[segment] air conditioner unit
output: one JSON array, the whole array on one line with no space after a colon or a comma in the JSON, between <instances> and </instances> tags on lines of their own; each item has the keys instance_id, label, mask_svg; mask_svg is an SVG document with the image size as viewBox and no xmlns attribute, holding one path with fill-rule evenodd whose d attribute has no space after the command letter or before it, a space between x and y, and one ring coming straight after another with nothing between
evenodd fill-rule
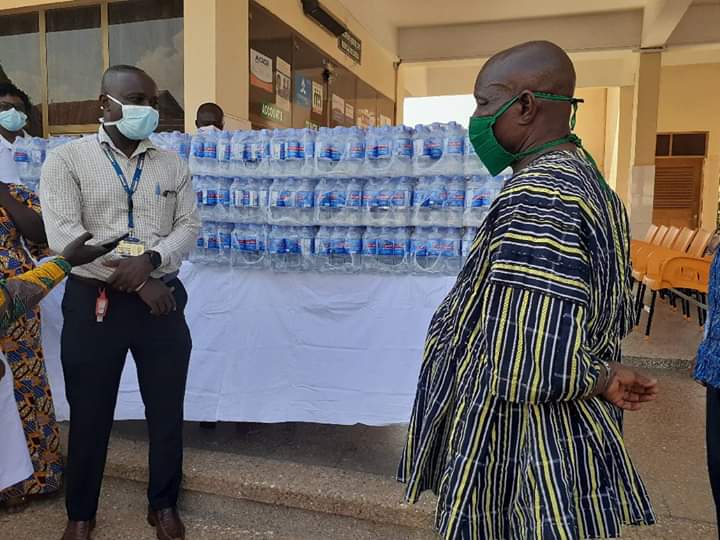
<instances>
[{"instance_id":1,"label":"air conditioner unit","mask_svg":"<svg viewBox=\"0 0 720 540\"><path fill-rule=\"evenodd\" d=\"M319 0L302 0L303 10L304 14L314 19L315 21L329 32L337 37L341 35L347 31L347 27L340 21L336 18L320 4Z\"/></svg>"}]
</instances>

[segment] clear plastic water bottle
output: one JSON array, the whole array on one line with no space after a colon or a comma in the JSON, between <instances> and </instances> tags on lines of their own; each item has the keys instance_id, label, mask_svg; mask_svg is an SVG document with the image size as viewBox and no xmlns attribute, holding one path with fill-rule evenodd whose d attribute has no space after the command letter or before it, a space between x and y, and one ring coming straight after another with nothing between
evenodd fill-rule
<instances>
[{"instance_id":1,"label":"clear plastic water bottle","mask_svg":"<svg viewBox=\"0 0 720 540\"><path fill-rule=\"evenodd\" d=\"M367 138L370 151L367 155L369 167L372 171L372 174L381 175L392 175L392 165L394 161L394 149L395 135L390 127L384 126L369 129Z\"/></svg>"},{"instance_id":2,"label":"clear plastic water bottle","mask_svg":"<svg viewBox=\"0 0 720 540\"><path fill-rule=\"evenodd\" d=\"M211 130L206 133L203 148L203 154L202 167L206 174L212 175L217 174L217 153L219 138L219 132L215 130Z\"/></svg>"},{"instance_id":3,"label":"clear plastic water bottle","mask_svg":"<svg viewBox=\"0 0 720 540\"><path fill-rule=\"evenodd\" d=\"M346 130L345 135L345 148L344 157L345 165L343 173L347 176L355 176L361 174L365 165L366 153L366 140L364 131L357 127L353 127Z\"/></svg>"},{"instance_id":4,"label":"clear plastic water bottle","mask_svg":"<svg viewBox=\"0 0 720 540\"><path fill-rule=\"evenodd\" d=\"M401 125L391 128L393 136L393 160L389 171L389 175L395 177L407 176L412 174L413 162L413 129L407 126Z\"/></svg>"},{"instance_id":5,"label":"clear plastic water bottle","mask_svg":"<svg viewBox=\"0 0 720 540\"><path fill-rule=\"evenodd\" d=\"M295 198L295 180L291 178L276 177L272 181L269 191L268 219L271 224L290 224L294 223Z\"/></svg>"},{"instance_id":6,"label":"clear plastic water bottle","mask_svg":"<svg viewBox=\"0 0 720 540\"><path fill-rule=\"evenodd\" d=\"M482 224L486 217L492 200L492 178L486 174L471 175L467 182L463 223L465 227L478 227Z\"/></svg>"},{"instance_id":7,"label":"clear plastic water bottle","mask_svg":"<svg viewBox=\"0 0 720 540\"><path fill-rule=\"evenodd\" d=\"M338 179L333 177L322 177L316 184L314 197L315 215L316 222L321 225L326 224L335 224L337 209L334 203L335 189Z\"/></svg>"},{"instance_id":8,"label":"clear plastic water bottle","mask_svg":"<svg viewBox=\"0 0 720 540\"><path fill-rule=\"evenodd\" d=\"M456 275L460 270L461 266L462 248L461 244L462 240L460 229L454 228L439 228L438 233L439 238L435 242L434 247L431 242L431 250L439 256L438 272L448 275Z\"/></svg>"},{"instance_id":9,"label":"clear plastic water bottle","mask_svg":"<svg viewBox=\"0 0 720 540\"><path fill-rule=\"evenodd\" d=\"M236 131L232 133L231 142L231 153L230 174L234 177L245 175L245 161L250 150L249 145L246 146L250 137L252 136L252 132Z\"/></svg>"},{"instance_id":10,"label":"clear plastic water bottle","mask_svg":"<svg viewBox=\"0 0 720 540\"><path fill-rule=\"evenodd\" d=\"M430 265L428 257L429 245L431 228L425 227L416 227L412 233L410 239L410 259L412 272L421 274L428 273Z\"/></svg>"},{"instance_id":11,"label":"clear plastic water bottle","mask_svg":"<svg viewBox=\"0 0 720 540\"><path fill-rule=\"evenodd\" d=\"M220 254L220 243L218 235L218 227L216 223L211 221L205 221L202 226L203 236L203 242L205 247L205 251L203 259L203 262L210 264L215 264L219 262Z\"/></svg>"},{"instance_id":12,"label":"clear plastic water bottle","mask_svg":"<svg viewBox=\"0 0 720 540\"><path fill-rule=\"evenodd\" d=\"M426 144L428 145L431 161L431 167L433 170L433 174L439 175L448 173L442 167L444 164L443 158L446 135L445 125L439 123L433 123L429 129L429 133L426 139Z\"/></svg>"},{"instance_id":13,"label":"clear plastic water bottle","mask_svg":"<svg viewBox=\"0 0 720 540\"><path fill-rule=\"evenodd\" d=\"M465 227L462 239L462 265L465 264L469 256L473 243L478 231L478 227Z\"/></svg>"},{"instance_id":14,"label":"clear plastic water bottle","mask_svg":"<svg viewBox=\"0 0 720 540\"><path fill-rule=\"evenodd\" d=\"M379 270L383 272L394 273L403 273L407 268L407 257L410 245L408 234L406 228L382 227L377 242L377 265Z\"/></svg>"},{"instance_id":15,"label":"clear plastic water bottle","mask_svg":"<svg viewBox=\"0 0 720 540\"><path fill-rule=\"evenodd\" d=\"M288 227L273 225L270 230L268 237L268 253L270 266L274 271L283 272L290 270L287 266L287 255L288 251L287 234Z\"/></svg>"},{"instance_id":16,"label":"clear plastic water bottle","mask_svg":"<svg viewBox=\"0 0 720 540\"><path fill-rule=\"evenodd\" d=\"M464 173L467 175L483 175L488 174L486 169L477 155L468 135L466 135L465 140L464 169Z\"/></svg>"},{"instance_id":17,"label":"clear plastic water bottle","mask_svg":"<svg viewBox=\"0 0 720 540\"><path fill-rule=\"evenodd\" d=\"M347 259L346 271L355 273L362 271L363 238L363 229L360 227L347 227L346 242L346 251Z\"/></svg>"},{"instance_id":18,"label":"clear plastic water bottle","mask_svg":"<svg viewBox=\"0 0 720 540\"><path fill-rule=\"evenodd\" d=\"M446 177L446 187L447 191L446 202L446 224L450 227L462 227L465 203L466 187L465 177L457 175L456 176Z\"/></svg>"},{"instance_id":19,"label":"clear plastic water bottle","mask_svg":"<svg viewBox=\"0 0 720 540\"><path fill-rule=\"evenodd\" d=\"M213 213L215 221L222 222L233 222L233 217L231 211L231 204L230 187L233 180L219 176L216 176L212 178L213 187L216 193L216 202Z\"/></svg>"},{"instance_id":20,"label":"clear plastic water bottle","mask_svg":"<svg viewBox=\"0 0 720 540\"><path fill-rule=\"evenodd\" d=\"M13 148L13 158L20 179L24 184L30 177L30 145L31 137L16 137Z\"/></svg>"},{"instance_id":21,"label":"clear plastic water bottle","mask_svg":"<svg viewBox=\"0 0 720 540\"><path fill-rule=\"evenodd\" d=\"M430 168L433 162L430 149L429 141L430 131L428 127L420 124L415 126L412 139L413 143L413 171L416 176L425 175Z\"/></svg>"},{"instance_id":22,"label":"clear plastic water bottle","mask_svg":"<svg viewBox=\"0 0 720 540\"><path fill-rule=\"evenodd\" d=\"M462 126L455 122L449 122L445 130L444 149L442 158L444 162L442 168L444 174L455 175L462 175L464 172L464 159L466 131Z\"/></svg>"},{"instance_id":23,"label":"clear plastic water bottle","mask_svg":"<svg viewBox=\"0 0 720 540\"><path fill-rule=\"evenodd\" d=\"M268 223L269 217L269 195L272 179L266 178L254 178L254 184L257 191L258 202L257 213L257 223L261 224Z\"/></svg>"},{"instance_id":24,"label":"clear plastic water bottle","mask_svg":"<svg viewBox=\"0 0 720 540\"><path fill-rule=\"evenodd\" d=\"M286 168L287 146L287 130L281 129L273 129L271 137L271 144L270 167L269 172L271 176L282 176L287 174Z\"/></svg>"},{"instance_id":25,"label":"clear plastic water bottle","mask_svg":"<svg viewBox=\"0 0 720 540\"><path fill-rule=\"evenodd\" d=\"M383 221L382 211L380 208L380 196L383 184L383 178L370 177L366 180L362 198L362 206L363 224L370 226L377 226L381 225Z\"/></svg>"},{"instance_id":26,"label":"clear plastic water bottle","mask_svg":"<svg viewBox=\"0 0 720 540\"><path fill-rule=\"evenodd\" d=\"M232 134L226 131L221 131L218 136L217 153L216 172L219 176L228 177L232 176L231 168L232 158Z\"/></svg>"},{"instance_id":27,"label":"clear plastic water bottle","mask_svg":"<svg viewBox=\"0 0 720 540\"><path fill-rule=\"evenodd\" d=\"M47 143L45 139L38 137L33 137L31 142L29 159L30 167L30 181L32 182L31 189L39 183L42 166L46 157L46 147Z\"/></svg>"},{"instance_id":28,"label":"clear plastic water bottle","mask_svg":"<svg viewBox=\"0 0 720 540\"><path fill-rule=\"evenodd\" d=\"M337 143L334 139L332 129L325 127L321 127L316 138L315 149L315 168L318 174L328 174L333 172L335 168L334 156L338 155L335 146Z\"/></svg>"},{"instance_id":29,"label":"clear plastic water bottle","mask_svg":"<svg viewBox=\"0 0 720 540\"><path fill-rule=\"evenodd\" d=\"M352 226L357 226L363 223L362 209L364 182L360 177L354 176L348 179L346 183L345 209L344 212L343 223Z\"/></svg>"},{"instance_id":30,"label":"clear plastic water bottle","mask_svg":"<svg viewBox=\"0 0 720 540\"><path fill-rule=\"evenodd\" d=\"M405 226L409 225L412 205L412 198L414 186L414 181L413 177L403 176L393 180L392 185L393 192L391 205L392 211L391 224L394 226Z\"/></svg>"},{"instance_id":31,"label":"clear plastic water bottle","mask_svg":"<svg viewBox=\"0 0 720 540\"><path fill-rule=\"evenodd\" d=\"M196 175L204 175L206 172L203 166L204 160L204 143L205 139L203 133L196 133L191 140L191 147L189 161L189 166L192 173Z\"/></svg>"},{"instance_id":32,"label":"clear plastic water bottle","mask_svg":"<svg viewBox=\"0 0 720 540\"><path fill-rule=\"evenodd\" d=\"M447 215L446 208L447 198L446 177L435 175L437 176L422 177L418 180L413 197L413 201L412 224L416 226L443 226L447 224Z\"/></svg>"},{"instance_id":33,"label":"clear plastic water bottle","mask_svg":"<svg viewBox=\"0 0 720 540\"><path fill-rule=\"evenodd\" d=\"M301 152L303 159L302 167L300 172L301 176L315 176L315 158L316 136L316 131L312 129L307 128L299 130L301 134L301 143L302 145Z\"/></svg>"},{"instance_id":34,"label":"clear plastic water bottle","mask_svg":"<svg viewBox=\"0 0 720 540\"><path fill-rule=\"evenodd\" d=\"M217 262L220 264L230 264L232 252L232 235L234 227L234 223L217 223L218 233L218 253Z\"/></svg>"},{"instance_id":35,"label":"clear plastic water bottle","mask_svg":"<svg viewBox=\"0 0 720 540\"><path fill-rule=\"evenodd\" d=\"M380 229L373 227L369 227L364 230L362 241L362 266L363 270L370 273L379 271L378 259L378 240L380 236Z\"/></svg>"},{"instance_id":36,"label":"clear plastic water bottle","mask_svg":"<svg viewBox=\"0 0 720 540\"><path fill-rule=\"evenodd\" d=\"M236 224L233 231L232 246L232 265L237 267L248 268L265 268L267 265L267 230L265 226L260 224Z\"/></svg>"},{"instance_id":37,"label":"clear plastic water bottle","mask_svg":"<svg viewBox=\"0 0 720 540\"><path fill-rule=\"evenodd\" d=\"M314 209L315 187L315 180L307 177L293 179L296 186L295 195L295 223L299 225L312 225L314 222Z\"/></svg>"},{"instance_id":38,"label":"clear plastic water bottle","mask_svg":"<svg viewBox=\"0 0 720 540\"><path fill-rule=\"evenodd\" d=\"M286 142L285 169L287 174L298 177L302 173L304 162L304 147L302 130L296 129L287 129L286 132Z\"/></svg>"},{"instance_id":39,"label":"clear plastic water bottle","mask_svg":"<svg viewBox=\"0 0 720 540\"><path fill-rule=\"evenodd\" d=\"M315 237L315 248L313 260L314 260L313 268L319 272L327 272L332 270L332 262L331 258L332 252L332 243L333 227L327 226L320 226Z\"/></svg>"},{"instance_id":40,"label":"clear plastic water bottle","mask_svg":"<svg viewBox=\"0 0 720 540\"><path fill-rule=\"evenodd\" d=\"M288 258L287 268L298 271L304 271L311 270L313 266L314 253L315 247L315 228L311 226L303 226L301 227L290 227L290 233L286 240L287 244Z\"/></svg>"}]
</instances>

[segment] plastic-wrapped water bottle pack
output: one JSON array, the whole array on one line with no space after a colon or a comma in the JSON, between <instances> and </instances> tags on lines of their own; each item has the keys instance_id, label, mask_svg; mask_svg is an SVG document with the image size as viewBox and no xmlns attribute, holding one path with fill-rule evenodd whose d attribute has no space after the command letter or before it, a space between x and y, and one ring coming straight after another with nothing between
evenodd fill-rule
<instances>
[{"instance_id":1,"label":"plastic-wrapped water bottle pack","mask_svg":"<svg viewBox=\"0 0 720 540\"><path fill-rule=\"evenodd\" d=\"M191 259L199 262L283 271L374 272L432 274L456 274L468 253L473 239L510 172L492 178L474 152L463 127L453 122L446 124L368 128L289 129L227 132L213 131L196 134L186 147L196 196L204 226ZM223 232L229 226L234 227L230 233Z\"/></svg>"}]
</instances>

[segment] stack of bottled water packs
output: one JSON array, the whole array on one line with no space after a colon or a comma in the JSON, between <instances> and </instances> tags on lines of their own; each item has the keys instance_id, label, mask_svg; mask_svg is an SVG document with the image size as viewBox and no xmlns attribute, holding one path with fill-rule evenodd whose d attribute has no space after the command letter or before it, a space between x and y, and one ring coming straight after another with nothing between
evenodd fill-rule
<instances>
[{"instance_id":1,"label":"stack of bottled water packs","mask_svg":"<svg viewBox=\"0 0 720 540\"><path fill-rule=\"evenodd\" d=\"M215 130L194 135L189 146L189 162L203 226L191 259L196 262L231 265L242 268L270 268L276 271L362 272L437 274L454 275L459 271L477 231L510 171L494 178L490 176L474 152L463 127L454 123L371 128L366 130L355 127L224 132ZM179 148L180 143L169 142L167 146Z\"/></svg>"},{"instance_id":2,"label":"stack of bottled water packs","mask_svg":"<svg viewBox=\"0 0 720 540\"><path fill-rule=\"evenodd\" d=\"M46 158L47 152L76 138L72 136L54 136L47 139L29 136L17 137L13 145L13 156L20 180L25 186L34 191L37 192L39 185L41 169Z\"/></svg>"}]
</instances>

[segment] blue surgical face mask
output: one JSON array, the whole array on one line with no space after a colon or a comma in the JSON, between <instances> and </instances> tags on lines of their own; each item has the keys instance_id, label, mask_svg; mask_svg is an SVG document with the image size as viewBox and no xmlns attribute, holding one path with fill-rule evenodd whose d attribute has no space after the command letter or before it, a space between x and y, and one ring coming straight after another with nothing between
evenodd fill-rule
<instances>
[{"instance_id":1,"label":"blue surgical face mask","mask_svg":"<svg viewBox=\"0 0 720 540\"><path fill-rule=\"evenodd\" d=\"M154 108L150 106L128 105L121 102L108 94L107 97L118 104L122 107L122 118L116 121L108 122L103 122L105 126L115 125L122 135L132 140L144 140L152 134L158 126L159 120L159 112Z\"/></svg>"},{"instance_id":2,"label":"blue surgical face mask","mask_svg":"<svg viewBox=\"0 0 720 540\"><path fill-rule=\"evenodd\" d=\"M19 131L27 124L27 115L23 112L19 111L14 108L9 108L11 109L0 112L0 126L1 126L8 131L13 132Z\"/></svg>"}]
</instances>

